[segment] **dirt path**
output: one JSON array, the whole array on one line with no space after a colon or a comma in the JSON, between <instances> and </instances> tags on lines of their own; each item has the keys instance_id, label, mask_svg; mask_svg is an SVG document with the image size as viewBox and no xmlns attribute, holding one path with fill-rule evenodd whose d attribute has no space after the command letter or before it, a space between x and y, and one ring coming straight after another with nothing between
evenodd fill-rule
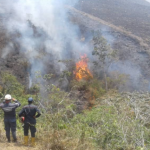
<instances>
[{"instance_id":1,"label":"dirt path","mask_svg":"<svg viewBox=\"0 0 150 150\"><path fill-rule=\"evenodd\" d=\"M31 149L36 150L40 150L40 147L39 149L38 144L35 148L33 147L28 146L28 147L23 145L22 142L23 144L23 138L22 133L17 132L18 142L16 143L10 142L12 143L8 143L6 139L5 133L4 126L2 122L0 122L0 150L29 150L29 149L33 150Z\"/></svg>"},{"instance_id":2,"label":"dirt path","mask_svg":"<svg viewBox=\"0 0 150 150\"><path fill-rule=\"evenodd\" d=\"M20 143L11 143L3 142L5 143L0 143L0 150L30 150L28 149L35 150L39 150L38 147L32 148L34 147L27 146L29 147L25 146L24 146Z\"/></svg>"}]
</instances>

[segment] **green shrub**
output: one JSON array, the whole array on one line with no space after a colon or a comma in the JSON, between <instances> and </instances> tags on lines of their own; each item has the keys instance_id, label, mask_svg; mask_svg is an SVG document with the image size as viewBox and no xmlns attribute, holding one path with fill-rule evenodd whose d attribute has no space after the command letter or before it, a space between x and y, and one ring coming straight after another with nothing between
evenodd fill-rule
<instances>
[{"instance_id":1,"label":"green shrub","mask_svg":"<svg viewBox=\"0 0 150 150\"><path fill-rule=\"evenodd\" d=\"M102 86L102 82L100 80L96 79L92 79L88 81L86 80L82 80L78 82L76 80L72 80L70 86L71 84L71 88L76 90L83 91L81 90L85 91L89 91L93 97L97 98L101 96L106 92L104 88Z\"/></svg>"},{"instance_id":2,"label":"green shrub","mask_svg":"<svg viewBox=\"0 0 150 150\"><path fill-rule=\"evenodd\" d=\"M0 76L1 80L1 84L2 84L1 86L3 87L2 92L3 94L7 94L8 93L12 95L19 96L21 96L23 94L24 90L24 86L22 85L18 82L16 77L8 72L2 72Z\"/></svg>"}]
</instances>

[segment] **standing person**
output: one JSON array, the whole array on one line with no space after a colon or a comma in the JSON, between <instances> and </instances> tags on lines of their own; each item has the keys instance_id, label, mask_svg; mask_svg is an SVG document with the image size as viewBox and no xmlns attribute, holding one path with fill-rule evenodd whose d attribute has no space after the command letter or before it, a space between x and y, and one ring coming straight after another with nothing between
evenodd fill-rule
<instances>
[{"instance_id":1,"label":"standing person","mask_svg":"<svg viewBox=\"0 0 150 150\"><path fill-rule=\"evenodd\" d=\"M22 110L19 113L19 117L25 117L24 124L24 145L27 146L28 144L28 132L30 128L31 136L31 145L34 146L35 146L35 138L36 126L35 128L36 122L36 118L38 118L41 114L38 108L36 108L38 107L32 104L33 102L33 98L31 97L29 98L28 99L28 105L24 106Z\"/></svg>"},{"instance_id":2,"label":"standing person","mask_svg":"<svg viewBox=\"0 0 150 150\"><path fill-rule=\"evenodd\" d=\"M4 124L5 126L6 136L8 140L9 143L10 141L10 130L11 130L14 142L17 142L16 131L16 114L15 109L21 105L16 99L12 98L10 94L6 94L8 95L5 95L5 101L2 101L4 102L0 104L0 108L4 111ZM15 102L13 103L11 103L11 100Z\"/></svg>"}]
</instances>

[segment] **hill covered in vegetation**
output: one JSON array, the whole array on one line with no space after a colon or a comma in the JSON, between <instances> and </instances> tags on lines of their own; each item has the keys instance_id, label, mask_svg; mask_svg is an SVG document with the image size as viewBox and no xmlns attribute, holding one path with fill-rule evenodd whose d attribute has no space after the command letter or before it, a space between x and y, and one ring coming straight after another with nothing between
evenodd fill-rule
<instances>
[{"instance_id":1,"label":"hill covered in vegetation","mask_svg":"<svg viewBox=\"0 0 150 150\"><path fill-rule=\"evenodd\" d=\"M62 0L61 2L51 1L43 2L34 0L30 3L23 2L20 0L15 2L8 0L9 4L5 2L0 3L0 17L1 21L0 40L0 93L1 103L4 99L4 95L8 93L21 102L22 106L17 109L17 113L27 102L28 97L33 97L35 103L42 112L41 117L37 119L36 147L32 149L47 150L137 150L150 149L149 110L150 101L149 88L149 77L150 73L149 66L149 7L149 3L139 0L135 1L115 0L97 0L89 1L79 0L78 4L74 1L71 2ZM7 149L7 148L22 149L26 148L22 146L23 138L22 124L20 120L17 116L17 124L18 144L11 144L5 147L0 143L0 148ZM4 128L1 122L0 138L0 142L5 143L6 141ZM1 110L0 115L2 121L3 114Z\"/></svg>"}]
</instances>

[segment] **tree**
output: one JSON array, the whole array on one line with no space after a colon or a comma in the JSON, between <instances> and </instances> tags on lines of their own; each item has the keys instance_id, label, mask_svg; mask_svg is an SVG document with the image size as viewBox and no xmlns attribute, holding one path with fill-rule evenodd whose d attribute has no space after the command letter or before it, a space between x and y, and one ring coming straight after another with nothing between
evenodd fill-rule
<instances>
[{"instance_id":1,"label":"tree","mask_svg":"<svg viewBox=\"0 0 150 150\"><path fill-rule=\"evenodd\" d=\"M109 67L116 57L117 51L112 49L109 44L108 45L106 39L102 36L100 32L99 31L95 33L93 39L94 44L94 48L92 52L92 55L94 55L98 58L93 62L95 66L96 67L97 67L99 71L98 72L98 76L100 76L99 72L100 73L101 71L104 75L105 83L106 92L108 89L107 77L108 69Z\"/></svg>"},{"instance_id":2,"label":"tree","mask_svg":"<svg viewBox=\"0 0 150 150\"><path fill-rule=\"evenodd\" d=\"M14 94L12 95L18 96L22 95L24 90L24 86L19 83L16 78L16 77L11 74L12 73L6 72L2 72L0 75L1 80L2 92L3 95L8 93L10 94Z\"/></svg>"}]
</instances>

